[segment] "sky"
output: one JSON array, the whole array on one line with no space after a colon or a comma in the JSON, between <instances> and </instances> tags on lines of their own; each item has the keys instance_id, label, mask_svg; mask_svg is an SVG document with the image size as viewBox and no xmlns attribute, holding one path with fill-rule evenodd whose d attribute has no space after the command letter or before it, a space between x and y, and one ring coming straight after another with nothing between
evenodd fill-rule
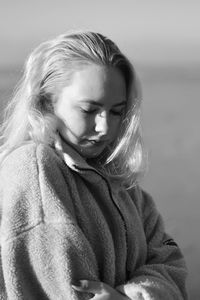
<instances>
[{"instance_id":1,"label":"sky","mask_svg":"<svg viewBox=\"0 0 200 300\"><path fill-rule=\"evenodd\" d=\"M80 28L98 31L108 36L116 42L120 47L124 51L134 59L146 63L176 62L178 63L189 62L200 63L200 59L199 55L200 51L200 0L194 0L103 0L99 1L93 0L26 0L0 0L0 65L8 65L23 61L34 47L44 40L51 38L70 29L75 29Z\"/></svg>"}]
</instances>

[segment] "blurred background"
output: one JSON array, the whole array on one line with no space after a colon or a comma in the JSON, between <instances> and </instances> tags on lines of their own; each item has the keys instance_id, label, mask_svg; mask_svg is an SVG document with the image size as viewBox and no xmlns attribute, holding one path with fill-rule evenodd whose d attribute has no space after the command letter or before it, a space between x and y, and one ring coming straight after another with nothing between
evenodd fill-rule
<instances>
[{"instance_id":1,"label":"blurred background","mask_svg":"<svg viewBox=\"0 0 200 300\"><path fill-rule=\"evenodd\" d=\"M189 272L188 285L190 299L195 300L200 299L200 200L199 196L200 190L200 133L200 16L200 1L196 0L142 0L138 1L134 0L103 0L99 1L91 0L78 1L60 0L53 1L45 0L22 0L18 1L0 0L0 105L2 115L4 106L12 95L13 89L22 74L23 64L29 53L41 42L53 37L70 29L87 29L100 32L114 40L133 63L140 79L143 91L143 103L142 122L144 141L149 154L148 171L141 184L154 198L159 209L164 218L167 230L178 242L185 256Z\"/></svg>"}]
</instances>

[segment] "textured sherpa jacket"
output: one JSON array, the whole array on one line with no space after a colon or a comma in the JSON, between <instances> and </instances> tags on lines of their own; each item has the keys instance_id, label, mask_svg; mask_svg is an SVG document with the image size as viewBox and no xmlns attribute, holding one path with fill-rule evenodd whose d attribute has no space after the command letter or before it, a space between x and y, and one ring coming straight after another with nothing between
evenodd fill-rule
<instances>
[{"instance_id":1,"label":"textured sherpa jacket","mask_svg":"<svg viewBox=\"0 0 200 300\"><path fill-rule=\"evenodd\" d=\"M72 282L82 279L102 281L115 288L120 285L126 295L133 300L176 300L187 299L185 288L185 280L186 272L183 257L178 247L164 231L162 220L150 196L137 187L128 191L121 187L119 183L109 181L90 166L73 150L69 146L69 151L61 156L54 148L40 144L30 143L22 146L12 152L5 160L1 168L0 187L0 241L1 253L0 276L0 299L19 300L67 300L90 299L92 294L76 292L71 286Z\"/></svg>"}]
</instances>

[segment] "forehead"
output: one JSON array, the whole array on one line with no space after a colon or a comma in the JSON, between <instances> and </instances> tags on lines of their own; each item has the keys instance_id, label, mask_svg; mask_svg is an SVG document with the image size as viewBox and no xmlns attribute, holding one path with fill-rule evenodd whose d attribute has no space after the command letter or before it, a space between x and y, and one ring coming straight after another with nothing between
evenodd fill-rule
<instances>
[{"instance_id":1,"label":"forehead","mask_svg":"<svg viewBox=\"0 0 200 300\"><path fill-rule=\"evenodd\" d=\"M81 102L87 100L109 103L113 105L116 103L124 101L126 98L126 87L125 80L122 74L118 69L111 67L107 67L91 64L92 65L83 66L75 71L72 75L70 82L63 88L62 93L67 98L73 99L75 101Z\"/></svg>"}]
</instances>

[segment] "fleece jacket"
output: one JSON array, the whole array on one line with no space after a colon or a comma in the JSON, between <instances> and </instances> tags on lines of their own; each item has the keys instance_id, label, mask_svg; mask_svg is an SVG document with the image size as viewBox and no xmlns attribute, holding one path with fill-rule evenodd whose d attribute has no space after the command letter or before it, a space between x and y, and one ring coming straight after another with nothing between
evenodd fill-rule
<instances>
[{"instance_id":1,"label":"fleece jacket","mask_svg":"<svg viewBox=\"0 0 200 300\"><path fill-rule=\"evenodd\" d=\"M178 300L187 299L185 287L186 269L183 256L178 246L165 231L162 219L151 197L138 186L128 190L123 187L120 182L111 180L86 163L84 159L74 150L70 146L65 153L50 146L30 142L19 147L9 154L2 164L0 176L0 300L85 300L91 298L91 293L81 293L72 288L72 284L82 279L101 281L120 291L133 300Z\"/></svg>"}]
</instances>

